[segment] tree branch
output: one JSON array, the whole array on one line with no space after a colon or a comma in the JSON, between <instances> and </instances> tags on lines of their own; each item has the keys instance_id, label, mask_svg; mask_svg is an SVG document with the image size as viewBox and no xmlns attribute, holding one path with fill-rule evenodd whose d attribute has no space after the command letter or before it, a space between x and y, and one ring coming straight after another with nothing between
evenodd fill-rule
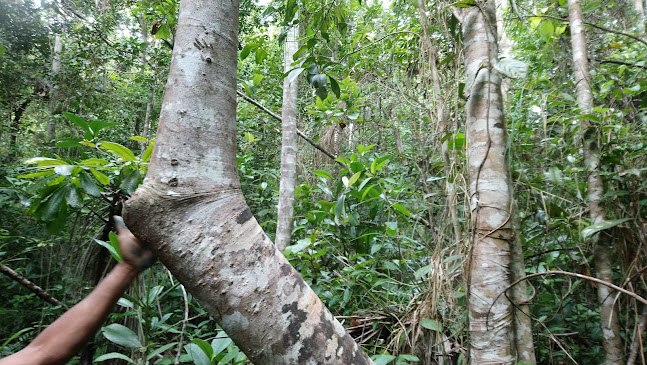
<instances>
[{"instance_id":1,"label":"tree branch","mask_svg":"<svg viewBox=\"0 0 647 365\"><path fill-rule=\"evenodd\" d=\"M53 305L58 306L62 306L63 304L55 298L50 295L44 290L40 287L21 275L17 273L10 268L4 265L0 265L0 272L17 282L28 289L34 293L39 297L45 301Z\"/></svg>"},{"instance_id":2,"label":"tree branch","mask_svg":"<svg viewBox=\"0 0 647 365\"><path fill-rule=\"evenodd\" d=\"M278 115L265 107L261 104L243 93L237 90L236 89L236 93L248 102L254 105L274 118L278 121L282 123L282 118ZM306 136L302 131L297 128L297 134L307 142L330 158L336 160L337 158L335 155L329 152ZM344 164L338 161L335 161L342 166L346 167Z\"/></svg>"}]
</instances>

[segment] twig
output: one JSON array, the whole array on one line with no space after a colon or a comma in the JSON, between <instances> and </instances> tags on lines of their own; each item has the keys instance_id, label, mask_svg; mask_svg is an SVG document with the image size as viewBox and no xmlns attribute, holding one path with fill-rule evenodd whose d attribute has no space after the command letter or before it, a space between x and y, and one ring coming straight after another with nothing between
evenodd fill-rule
<instances>
[{"instance_id":1,"label":"twig","mask_svg":"<svg viewBox=\"0 0 647 365\"><path fill-rule=\"evenodd\" d=\"M644 298L635 293L625 289L603 280L590 276L564 271L557 270L553 271L546 271L548 272L530 274L516 280L500 293L496 296L489 309L486 321L486 328L488 325L489 313L496 302L501 296L505 294L507 298L507 291L517 284L523 281L534 277L554 275L561 275L575 277L580 279L592 281L599 284L604 285L615 290L626 294L644 304L647 305L647 299Z\"/></svg>"},{"instance_id":2,"label":"twig","mask_svg":"<svg viewBox=\"0 0 647 365\"><path fill-rule=\"evenodd\" d=\"M45 301L53 305L58 306L63 306L63 304L55 298L47 293L46 291L26 278L12 270L12 269L4 265L0 265L0 272L22 285L34 293L39 297Z\"/></svg>"},{"instance_id":3,"label":"twig","mask_svg":"<svg viewBox=\"0 0 647 365\"><path fill-rule=\"evenodd\" d=\"M608 63L613 64L624 65L630 67L635 67L640 68L647 69L647 66L642 65L632 64L620 61L610 60L603 60L599 61L600 64L604 64Z\"/></svg>"},{"instance_id":4,"label":"twig","mask_svg":"<svg viewBox=\"0 0 647 365\"><path fill-rule=\"evenodd\" d=\"M248 102L254 105L274 118L278 121L282 123L282 118L278 115L267 108L255 100L249 97L243 93L236 89L237 96L238 95ZM330 158L336 160L337 158L334 154L330 153L321 146L313 141L309 138L301 131L297 127L297 134L307 142ZM344 167L346 165L338 161L335 161L339 164Z\"/></svg>"},{"instance_id":5,"label":"twig","mask_svg":"<svg viewBox=\"0 0 647 365\"><path fill-rule=\"evenodd\" d=\"M343 56L339 59L339 62L343 61L345 58L353 54L360 52L365 49L370 47L375 44L380 42L390 36L396 35L402 33L403 33L413 34L419 37L421 36L417 33L409 31L398 31L386 35L378 39L363 47L361 47L355 50L350 52Z\"/></svg>"}]
</instances>

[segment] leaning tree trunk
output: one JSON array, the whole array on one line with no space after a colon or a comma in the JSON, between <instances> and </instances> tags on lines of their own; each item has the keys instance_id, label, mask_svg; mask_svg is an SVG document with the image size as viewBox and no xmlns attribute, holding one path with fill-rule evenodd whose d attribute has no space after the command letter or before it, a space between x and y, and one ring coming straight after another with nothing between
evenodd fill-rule
<instances>
[{"instance_id":1,"label":"leaning tree trunk","mask_svg":"<svg viewBox=\"0 0 647 365\"><path fill-rule=\"evenodd\" d=\"M235 131L236 109L236 77L238 0L183 0L181 5L171 66L162 107L155 146L146 179L126 204L125 218L134 233L147 244L174 275L203 305L254 364L369 364L373 363L325 307L320 300L264 233L244 201L237 172Z\"/></svg>"},{"instance_id":2,"label":"leaning tree trunk","mask_svg":"<svg viewBox=\"0 0 647 365\"><path fill-rule=\"evenodd\" d=\"M573 58L573 68L574 72L578 105L582 114L591 114L593 110L593 98L590 83L589 67L581 5L579 0L568 0L569 20ZM584 161L587 171L588 202L592 224L603 222L606 218L606 213L601 203L604 192L602 177L599 172L600 160L599 139L597 126L588 119L582 119L580 128L582 132ZM624 360L624 353L617 314L614 309L614 297L606 285L598 285L597 289L600 306L600 315L603 338L603 346L605 353L605 364L622 364ZM596 277L607 282L613 282L612 252L607 237L599 233L591 237L594 253Z\"/></svg>"},{"instance_id":3,"label":"leaning tree trunk","mask_svg":"<svg viewBox=\"0 0 647 365\"><path fill-rule=\"evenodd\" d=\"M498 56L494 2L490 1L467 9L460 14L464 43L466 78L472 82L465 87L469 94L466 105L467 117L466 124L469 171L472 241L469 269L469 306L471 363L480 365L495 364L517 364L514 342L513 307L504 295L499 296L510 284L510 272L511 250L515 236L509 167L507 156L507 133L504 117L501 90L501 75L492 67Z\"/></svg>"},{"instance_id":4,"label":"leaning tree trunk","mask_svg":"<svg viewBox=\"0 0 647 365\"><path fill-rule=\"evenodd\" d=\"M298 80L285 77L283 86L282 127L281 172L280 181L277 225L275 242L278 249L283 252L290 243L292 228L295 195L297 142L296 137L296 110L298 86ZM298 39L299 24L290 26L285 43L284 58L284 67L286 72L292 69L293 57L298 49Z\"/></svg>"}]
</instances>

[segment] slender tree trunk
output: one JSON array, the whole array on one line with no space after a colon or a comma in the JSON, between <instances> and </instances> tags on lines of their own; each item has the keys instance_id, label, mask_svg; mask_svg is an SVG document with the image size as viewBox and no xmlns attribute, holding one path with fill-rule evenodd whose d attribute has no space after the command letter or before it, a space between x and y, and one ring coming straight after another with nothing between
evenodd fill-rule
<instances>
[{"instance_id":1,"label":"slender tree trunk","mask_svg":"<svg viewBox=\"0 0 647 365\"><path fill-rule=\"evenodd\" d=\"M449 131L446 112L444 107L445 101L442 97L440 79L437 64L438 47L432 43L428 27L426 11L424 0L418 0L418 5L420 21L423 29L423 35L422 39L424 48L428 54L428 62L431 72L432 84L435 100L436 112L441 136L445 136ZM457 242L462 238L462 231L457 212L457 196L453 177L452 176L452 162L450 158L448 144L448 138L445 138L441 144L441 154L444 162L445 184L447 196L447 203L454 232L454 241Z\"/></svg>"},{"instance_id":2,"label":"slender tree trunk","mask_svg":"<svg viewBox=\"0 0 647 365\"><path fill-rule=\"evenodd\" d=\"M56 34L54 41L54 46L51 65L52 79L50 87L50 96L49 107L51 115L46 127L47 133L47 141L50 143L56 140L56 123L55 115L58 114L58 103L59 101L57 77L61 70L62 41L60 35Z\"/></svg>"},{"instance_id":3,"label":"slender tree trunk","mask_svg":"<svg viewBox=\"0 0 647 365\"><path fill-rule=\"evenodd\" d=\"M510 289L510 297L515 305L513 310L514 316L514 332L515 344L518 361L527 364L536 364L536 359L534 349L534 343L532 335L532 324L529 307L527 303L529 299L526 282L522 281ZM516 203L514 203L514 211L512 216L514 220L514 239L511 243L511 261L510 265L511 281L513 282L525 276L525 266L522 245L519 233L520 231L520 225ZM497 28L498 46L500 58L511 58L511 48L509 39L506 31L503 17L508 5L508 0L497 0L495 3L495 10ZM503 77L501 86L504 106L504 110L507 110L508 100L508 94L511 84L509 79ZM512 183L511 175L508 182ZM512 184L509 191L513 192Z\"/></svg>"},{"instance_id":4,"label":"slender tree trunk","mask_svg":"<svg viewBox=\"0 0 647 365\"><path fill-rule=\"evenodd\" d=\"M638 356L638 352L643 352L643 343L644 333L647 327L647 306L644 305L642 314L641 319L635 329L630 351L626 365L634 365Z\"/></svg>"},{"instance_id":5,"label":"slender tree trunk","mask_svg":"<svg viewBox=\"0 0 647 365\"><path fill-rule=\"evenodd\" d=\"M581 5L579 0L568 0L569 22L573 59L573 67L575 78L578 105L582 114L591 114L593 110L593 97L590 84L589 67ZM606 213L601 203L604 193L603 180L599 173L600 157L598 127L590 120L583 119L579 128L582 132L584 161L588 175L587 179L588 201L592 224L599 223L606 219ZM624 360L624 351L617 314L614 309L614 297L607 286L598 285L597 289L600 306L600 313L603 338L603 346L605 353L605 365L622 364ZM609 240L606 235L598 233L592 237L592 241L594 253L596 277L607 282L613 282L613 274L612 253Z\"/></svg>"},{"instance_id":6,"label":"slender tree trunk","mask_svg":"<svg viewBox=\"0 0 647 365\"><path fill-rule=\"evenodd\" d=\"M469 94L466 106L467 116L467 147L468 151L471 217L472 230L471 234L472 242L469 269L469 306L471 363L480 365L493 364L517 364L517 356L514 342L513 307L504 295L495 300L510 284L511 249L515 238L512 196L510 186L509 162L507 156L507 132L505 123L501 91L501 75L492 67L498 55L494 2L487 2L464 10L461 15L465 59L466 79L474 81L465 87Z\"/></svg>"},{"instance_id":7,"label":"slender tree trunk","mask_svg":"<svg viewBox=\"0 0 647 365\"><path fill-rule=\"evenodd\" d=\"M298 89L298 79L294 78L291 82L287 76L283 83L282 128L281 171L278 208L278 216L275 242L278 249L283 252L290 243L292 228L295 195L297 142L296 109ZM284 68L286 72L293 68L293 57L298 49L298 42L299 24L290 27L285 43L284 58Z\"/></svg>"},{"instance_id":8,"label":"slender tree trunk","mask_svg":"<svg viewBox=\"0 0 647 365\"><path fill-rule=\"evenodd\" d=\"M181 3L171 67L162 107L155 147L147 176L143 184L126 204L124 217L135 234L152 249L160 260L202 304L254 364L373 364L263 232L244 201L237 172L235 128L236 114L236 76L238 9L238 0L185 0Z\"/></svg>"}]
</instances>

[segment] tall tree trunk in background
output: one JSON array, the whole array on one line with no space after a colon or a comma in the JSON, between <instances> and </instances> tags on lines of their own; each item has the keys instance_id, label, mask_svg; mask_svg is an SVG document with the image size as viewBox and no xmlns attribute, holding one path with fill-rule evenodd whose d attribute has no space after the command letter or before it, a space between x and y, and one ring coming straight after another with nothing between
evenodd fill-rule
<instances>
[{"instance_id":1,"label":"tall tree trunk in background","mask_svg":"<svg viewBox=\"0 0 647 365\"><path fill-rule=\"evenodd\" d=\"M141 137L150 138L151 115L153 103L154 91L154 84L156 83L150 82L149 89L144 117L143 125L143 129L141 133ZM146 72L146 67L148 62L146 57L149 47L148 31L148 27L143 18L140 18L140 29L141 27L143 41L146 45L141 57L142 67L142 72ZM141 142L141 148L142 152L147 146L147 143Z\"/></svg>"},{"instance_id":2,"label":"tall tree trunk in background","mask_svg":"<svg viewBox=\"0 0 647 365\"><path fill-rule=\"evenodd\" d=\"M494 2L485 2L458 13L462 23L466 77L468 83L465 87L469 94L466 105L467 117L466 123L469 172L472 242L469 267L469 284L470 355L472 364L517 364L517 356L514 340L513 305L501 293L508 288L511 281L510 267L512 245L517 233L514 229L514 206L512 198L509 165L507 150L507 135L501 90L501 76L493 67L498 55L495 9Z\"/></svg>"},{"instance_id":3,"label":"tall tree trunk in background","mask_svg":"<svg viewBox=\"0 0 647 365\"><path fill-rule=\"evenodd\" d=\"M532 323L528 304L529 299L527 283L522 281L510 289L510 297L515 305L513 309L514 317L514 338L518 361L527 364L536 364L536 359L534 349L534 343L532 333ZM519 234L520 230L517 202L513 202L513 213L512 217L513 221L515 234L511 244L511 261L510 266L511 282L517 281L525 276L525 266L521 238ZM505 30L504 14L508 4L508 0L497 0L495 3L495 8L498 49L500 58L512 58L510 41ZM501 84L504 107L504 111L509 110L508 92L509 92L511 85L510 79L504 77ZM511 193L514 198L515 195L511 185ZM512 184L512 177L508 181Z\"/></svg>"},{"instance_id":4,"label":"tall tree trunk in background","mask_svg":"<svg viewBox=\"0 0 647 365\"><path fill-rule=\"evenodd\" d=\"M575 80L578 105L582 114L593 114L593 97L591 89L588 58L581 5L579 0L568 0L569 20ZM606 218L606 213L601 203L604 192L603 181L598 170L600 165L599 134L597 126L589 120L582 119L580 127L582 134L584 161L588 175L587 179L588 201L592 224L603 222ZM603 346L606 358L604 364L622 364L624 360L624 353L617 314L614 309L614 297L607 286L599 285L597 287L603 338ZM602 280L613 283L613 275L612 252L607 236L599 233L591 237L594 253L596 277Z\"/></svg>"},{"instance_id":5,"label":"tall tree trunk in background","mask_svg":"<svg viewBox=\"0 0 647 365\"><path fill-rule=\"evenodd\" d=\"M60 35L56 34L54 41L54 46L51 65L51 75L52 79L50 87L50 94L49 107L51 115L46 127L47 135L47 141L50 143L56 141L56 119L54 118L58 113L58 107L59 97L58 92L57 77L61 70L62 41Z\"/></svg>"},{"instance_id":6,"label":"tall tree trunk in background","mask_svg":"<svg viewBox=\"0 0 647 365\"><path fill-rule=\"evenodd\" d=\"M296 109L298 89L298 77L291 80L286 76L283 83L282 127L281 170L278 209L278 216L275 241L278 249L283 252L290 243L292 231L295 194L297 145L296 124ZM290 26L285 43L284 56L284 68L286 72L293 68L293 57L298 49L298 42L299 24Z\"/></svg>"},{"instance_id":7,"label":"tall tree trunk in background","mask_svg":"<svg viewBox=\"0 0 647 365\"><path fill-rule=\"evenodd\" d=\"M454 181L452 174L452 162L449 155L448 138L444 138L449 131L446 112L444 107L445 101L442 96L440 78L437 65L438 47L432 43L429 33L428 18L426 14L425 0L418 0L419 16L423 31L422 41L423 47L426 51L428 55L428 64L430 68L432 81L432 86L435 99L436 112L440 134L443 139L441 146L441 154L443 158L447 198L447 207L449 211L454 233L454 242L461 240L462 235L462 231L457 212L457 196Z\"/></svg>"},{"instance_id":8,"label":"tall tree trunk in background","mask_svg":"<svg viewBox=\"0 0 647 365\"><path fill-rule=\"evenodd\" d=\"M183 0L181 4L171 66L162 107L156 142L146 180L126 203L124 217L135 234L152 249L160 260L200 302L255 365L308 364L373 364L369 358L346 332L311 289L266 236L247 206L241 191L236 162L236 97L238 0Z\"/></svg>"}]
</instances>

